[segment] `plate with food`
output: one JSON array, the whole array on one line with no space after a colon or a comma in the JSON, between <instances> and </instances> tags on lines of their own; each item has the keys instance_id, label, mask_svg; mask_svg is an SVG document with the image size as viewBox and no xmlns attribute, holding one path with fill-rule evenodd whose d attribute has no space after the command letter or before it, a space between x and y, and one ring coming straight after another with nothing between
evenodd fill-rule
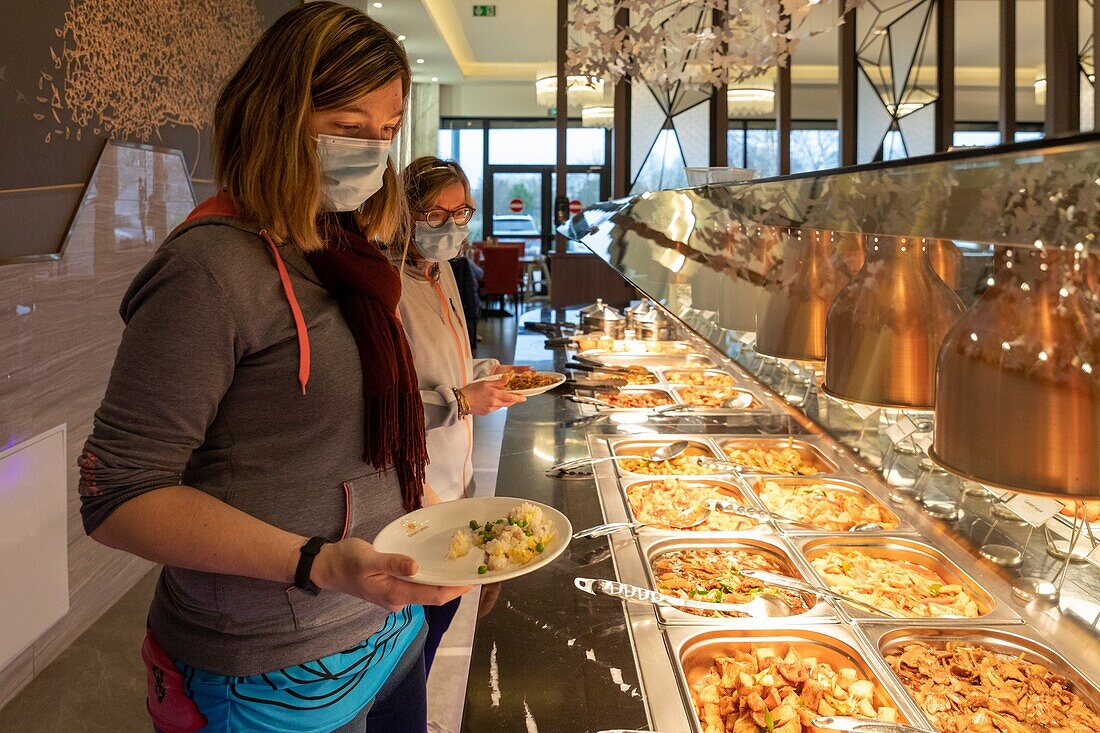
<instances>
[{"instance_id":1,"label":"plate with food","mask_svg":"<svg viewBox=\"0 0 1100 733\"><path fill-rule=\"evenodd\" d=\"M533 396L545 393L564 383L567 379L564 374L553 372L526 371L524 372L508 372L503 375L507 382L501 387L511 393L524 396Z\"/></svg>"},{"instance_id":2,"label":"plate with food","mask_svg":"<svg viewBox=\"0 0 1100 733\"><path fill-rule=\"evenodd\" d=\"M566 549L573 532L570 522L560 511L541 503L510 497L478 497L435 504L405 515L386 526L375 539L374 546L379 552L400 553L413 557L419 565L419 572L407 580L421 584L447 586L485 585L519 577L547 565Z\"/></svg>"}]
</instances>

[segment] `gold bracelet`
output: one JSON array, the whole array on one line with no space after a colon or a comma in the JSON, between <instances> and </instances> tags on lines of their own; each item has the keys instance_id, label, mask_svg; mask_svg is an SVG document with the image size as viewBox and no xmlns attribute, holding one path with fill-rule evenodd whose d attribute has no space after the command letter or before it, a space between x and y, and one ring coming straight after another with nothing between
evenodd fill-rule
<instances>
[{"instance_id":1,"label":"gold bracelet","mask_svg":"<svg viewBox=\"0 0 1100 733\"><path fill-rule=\"evenodd\" d=\"M455 396L457 404L458 418L461 419L465 419L470 413L470 405L464 394L457 388L453 388L453 392Z\"/></svg>"}]
</instances>

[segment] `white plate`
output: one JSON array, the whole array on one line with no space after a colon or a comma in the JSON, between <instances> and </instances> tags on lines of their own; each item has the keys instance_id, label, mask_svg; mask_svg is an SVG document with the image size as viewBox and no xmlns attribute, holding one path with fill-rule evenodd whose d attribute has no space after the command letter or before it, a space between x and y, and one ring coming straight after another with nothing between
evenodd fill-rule
<instances>
[{"instance_id":1,"label":"white plate","mask_svg":"<svg viewBox=\"0 0 1100 733\"><path fill-rule=\"evenodd\" d=\"M523 396L532 396L542 394L551 390L559 386L567 380L564 374L553 372L536 372L539 374L555 377L555 381L545 386L522 390L504 390L510 393Z\"/></svg>"},{"instance_id":2,"label":"white plate","mask_svg":"<svg viewBox=\"0 0 1100 733\"><path fill-rule=\"evenodd\" d=\"M564 514L550 506L530 501L542 509L544 517L554 528L555 538L543 552L525 566L511 565L502 570L478 574L477 568L485 563L483 551L475 547L464 558L448 559L450 541L457 529L469 529L469 521L475 520L482 524L507 516L510 510L527 500L507 497L480 497L445 502L426 507L401 517L385 527L374 540L374 547L381 552L406 554L414 558L419 566L419 572L406 580L422 584L448 586L486 585L522 576L550 563L566 549L573 532L571 524ZM423 529L410 535L410 521Z\"/></svg>"}]
</instances>

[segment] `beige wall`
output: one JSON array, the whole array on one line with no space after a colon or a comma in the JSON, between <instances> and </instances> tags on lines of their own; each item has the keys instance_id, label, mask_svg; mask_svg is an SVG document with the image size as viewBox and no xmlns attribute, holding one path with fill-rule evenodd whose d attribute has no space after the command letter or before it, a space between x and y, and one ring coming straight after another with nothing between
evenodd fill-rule
<instances>
[{"instance_id":1,"label":"beige wall","mask_svg":"<svg viewBox=\"0 0 1100 733\"><path fill-rule=\"evenodd\" d=\"M68 476L67 512L70 612L0 672L0 707L21 689L153 566L132 555L105 548L85 535L79 515L76 462L105 389L123 327L118 310L124 290L167 233L195 206L182 155L108 143L96 166L83 201L70 228L68 243L61 260L0 266L0 430L0 445L16 444L60 424L68 424L66 467Z\"/></svg>"}]
</instances>

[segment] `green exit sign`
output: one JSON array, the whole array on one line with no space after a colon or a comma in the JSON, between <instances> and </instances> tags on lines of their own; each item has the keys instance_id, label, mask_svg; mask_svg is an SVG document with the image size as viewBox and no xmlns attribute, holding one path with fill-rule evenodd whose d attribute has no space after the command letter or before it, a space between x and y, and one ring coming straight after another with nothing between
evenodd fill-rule
<instances>
[{"instance_id":1,"label":"green exit sign","mask_svg":"<svg viewBox=\"0 0 1100 733\"><path fill-rule=\"evenodd\" d=\"M473 17L496 17L496 5L473 5Z\"/></svg>"}]
</instances>

